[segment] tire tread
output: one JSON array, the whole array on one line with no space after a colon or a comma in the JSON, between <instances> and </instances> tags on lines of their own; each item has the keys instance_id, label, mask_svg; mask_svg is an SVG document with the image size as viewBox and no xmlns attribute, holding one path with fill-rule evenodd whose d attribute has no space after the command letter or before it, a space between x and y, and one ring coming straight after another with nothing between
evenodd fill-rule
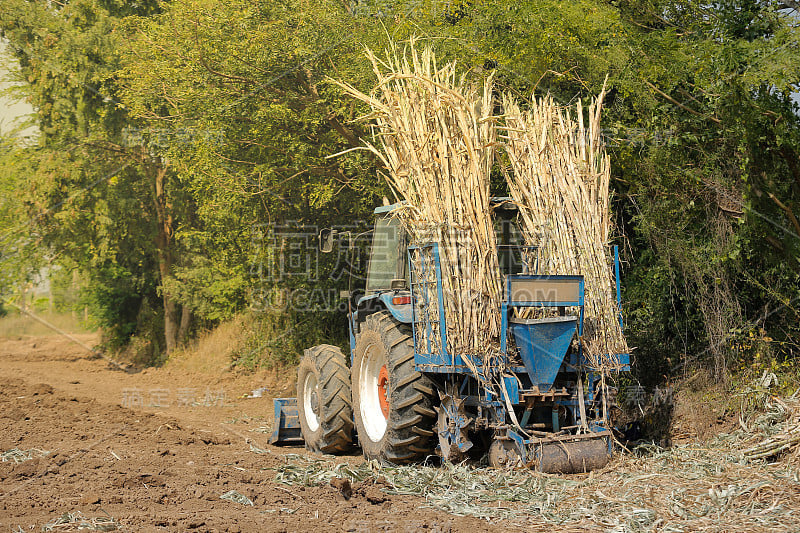
<instances>
[{"instance_id":1,"label":"tire tread","mask_svg":"<svg viewBox=\"0 0 800 533\"><path fill-rule=\"evenodd\" d=\"M321 437L315 442L311 442L306 438L306 447L312 451L333 454L339 454L347 452L352 447L354 429L352 408L350 372L347 366L347 360L339 347L323 344L305 350L303 356L311 359L319 374L319 382L321 396L319 400L324 413L319 417L322 430ZM298 402L302 401L299 389L298 392Z\"/></svg>"},{"instance_id":2,"label":"tire tread","mask_svg":"<svg viewBox=\"0 0 800 533\"><path fill-rule=\"evenodd\" d=\"M387 352L387 358L393 368L394 377L390 378L392 386L392 410L379 459L398 464L418 462L433 454L435 447L433 427L437 416L433 408L434 387L430 378L416 370L414 364L414 351L410 328L396 321L388 311L379 311L367 317L361 328L376 332L380 335Z\"/></svg>"}]
</instances>

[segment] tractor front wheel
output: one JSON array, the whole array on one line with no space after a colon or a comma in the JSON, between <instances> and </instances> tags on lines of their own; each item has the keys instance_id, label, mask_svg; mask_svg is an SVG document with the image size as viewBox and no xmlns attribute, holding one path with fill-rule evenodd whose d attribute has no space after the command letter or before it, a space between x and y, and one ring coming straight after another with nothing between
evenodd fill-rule
<instances>
[{"instance_id":1,"label":"tractor front wheel","mask_svg":"<svg viewBox=\"0 0 800 533\"><path fill-rule=\"evenodd\" d=\"M346 452L351 446L353 429L352 415L350 373L345 356L339 348L331 345L320 345L306 350L298 368L297 387L297 403L302 435L307 448L312 451L333 454Z\"/></svg>"},{"instance_id":2,"label":"tractor front wheel","mask_svg":"<svg viewBox=\"0 0 800 533\"><path fill-rule=\"evenodd\" d=\"M432 454L435 446L433 428L437 417L432 404L434 393L433 384L427 376L415 370L413 342L407 327L395 321L388 311L381 311L367 317L357 338L352 373L354 415L359 441L365 457L398 464L419 461Z\"/></svg>"}]
</instances>

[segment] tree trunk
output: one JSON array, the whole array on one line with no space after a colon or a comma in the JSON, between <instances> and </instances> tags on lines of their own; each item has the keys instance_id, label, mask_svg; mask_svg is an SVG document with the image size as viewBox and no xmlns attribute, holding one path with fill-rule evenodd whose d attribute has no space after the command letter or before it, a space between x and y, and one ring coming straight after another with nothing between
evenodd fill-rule
<instances>
[{"instance_id":1,"label":"tree trunk","mask_svg":"<svg viewBox=\"0 0 800 533\"><path fill-rule=\"evenodd\" d=\"M165 188L167 171L167 164L158 159L154 160L150 159L145 165L147 172L153 181L154 187L154 200L156 211L158 229L156 239L156 245L164 312L164 325L165 349L167 354L171 353L178 344L179 336L179 328L177 314L177 304L165 289L165 282L171 272L174 261L174 253L172 248L173 222L171 211L171 206L167 197Z\"/></svg>"},{"instance_id":2,"label":"tree trunk","mask_svg":"<svg viewBox=\"0 0 800 533\"><path fill-rule=\"evenodd\" d=\"M186 305L182 305L180 326L178 332L177 339L178 343L182 343L186 341L189 334L189 330L191 326L192 314L190 307Z\"/></svg>"},{"instance_id":3,"label":"tree trunk","mask_svg":"<svg viewBox=\"0 0 800 533\"><path fill-rule=\"evenodd\" d=\"M51 315L55 310L55 306L53 288L52 280L53 276L53 265L51 259L48 264L47 273L48 300L48 311Z\"/></svg>"},{"instance_id":4,"label":"tree trunk","mask_svg":"<svg viewBox=\"0 0 800 533\"><path fill-rule=\"evenodd\" d=\"M793 150L785 146L780 149L780 153L786 162L795 181L798 191L800 191L800 165L798 165L798 158L796 154Z\"/></svg>"},{"instance_id":5,"label":"tree trunk","mask_svg":"<svg viewBox=\"0 0 800 533\"><path fill-rule=\"evenodd\" d=\"M78 270L74 269L72 272L72 282L69 293L69 302L71 310L71 316L77 319L77 314L75 302L75 297L80 289L79 282L79 277Z\"/></svg>"},{"instance_id":6,"label":"tree trunk","mask_svg":"<svg viewBox=\"0 0 800 533\"><path fill-rule=\"evenodd\" d=\"M27 298L29 290L27 282L22 285L20 295L20 308L24 311L28 310L27 302Z\"/></svg>"}]
</instances>

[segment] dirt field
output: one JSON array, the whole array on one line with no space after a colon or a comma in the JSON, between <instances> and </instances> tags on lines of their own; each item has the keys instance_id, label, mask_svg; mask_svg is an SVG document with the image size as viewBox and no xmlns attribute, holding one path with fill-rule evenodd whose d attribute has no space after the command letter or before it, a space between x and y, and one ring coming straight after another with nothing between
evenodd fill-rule
<instances>
[{"instance_id":1,"label":"dirt field","mask_svg":"<svg viewBox=\"0 0 800 533\"><path fill-rule=\"evenodd\" d=\"M403 496L372 497L367 488L355 486L352 498L347 501L334 487L288 487L275 482L275 467L283 463L286 453L305 453L300 447L269 447L265 427L270 425L271 397L287 393L286 380L266 372L245 376L193 371L180 364L128 374L115 368L102 359L89 359L86 352L57 335L0 339L0 451L40 449L50 454L17 464L13 461L0 462L0 531L38 530L60 516L80 511L85 518L114 518L122 529L133 531L177 530L220 531L378 531L488 531L494 526L484 520L454 516L420 507L424 500ZM232 489L252 499L252 506L219 498ZM263 398L241 398L245 394L264 385L269 387ZM251 452L251 444L268 451L265 455ZM80 338L92 343L91 334ZM345 460L360 462L356 456Z\"/></svg>"},{"instance_id":2,"label":"dirt field","mask_svg":"<svg viewBox=\"0 0 800 533\"><path fill-rule=\"evenodd\" d=\"M614 460L605 468L587 475L560 476L454 466L372 470L357 454L333 460L305 454L304 448L269 446L272 397L292 395L291 376L266 372L243 374L230 371L225 330L186 357L177 357L163 368L127 373L60 337L41 335L0 337L0 455L0 531L77 531L77 524L56 524L55 520L79 517L97 530L156 531L496 531L762 531L800 531L800 447L782 462L746 462L739 451L762 437L739 431L711 405L679 401L672 436L683 435L669 448L652 447ZM768 413L747 423L774 435L786 417ZM335 475L347 475L355 480L349 500L327 482ZM387 489L400 487L416 496L386 494ZM250 391L266 388L262 397L248 398ZM83 342L94 342L93 335L82 335ZM276 482L279 475L294 484ZM470 516L457 516L442 509Z\"/></svg>"},{"instance_id":3,"label":"dirt field","mask_svg":"<svg viewBox=\"0 0 800 533\"><path fill-rule=\"evenodd\" d=\"M275 467L283 464L286 453L306 453L300 447L275 447L267 444L272 397L289 394L286 378L265 372L244 376L213 371L208 365L196 372L181 362L136 373L125 373L58 336L0 338L0 451L37 449L50 452L45 456L17 464L12 461L0 462L0 531L38 530L65 513L80 512L84 518L114 518L122 529L133 531L177 530L220 531L317 531L321 528L340 531L489 531L493 525L477 518L459 517L420 507L424 500L408 496L373 497L373 492L357 485L348 501L333 487L287 487L274 481ZM252 506L219 498L233 489L253 501ZM266 385L267 390L262 398L243 398L246 393ZM251 445L268 451L265 455L251 452ZM83 342L94 342L93 335L81 335ZM345 460L359 464L359 455Z\"/></svg>"}]
</instances>

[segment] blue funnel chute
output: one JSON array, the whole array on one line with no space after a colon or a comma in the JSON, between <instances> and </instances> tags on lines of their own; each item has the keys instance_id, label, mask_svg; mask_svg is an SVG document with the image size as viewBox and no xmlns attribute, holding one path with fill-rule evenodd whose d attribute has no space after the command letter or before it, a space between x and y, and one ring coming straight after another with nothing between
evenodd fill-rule
<instances>
[{"instance_id":1,"label":"blue funnel chute","mask_svg":"<svg viewBox=\"0 0 800 533\"><path fill-rule=\"evenodd\" d=\"M575 333L577 324L577 317L572 316L535 319L524 319L512 318L510 326L526 370L532 381L532 386L537 387L541 393L549 391L557 375Z\"/></svg>"}]
</instances>

